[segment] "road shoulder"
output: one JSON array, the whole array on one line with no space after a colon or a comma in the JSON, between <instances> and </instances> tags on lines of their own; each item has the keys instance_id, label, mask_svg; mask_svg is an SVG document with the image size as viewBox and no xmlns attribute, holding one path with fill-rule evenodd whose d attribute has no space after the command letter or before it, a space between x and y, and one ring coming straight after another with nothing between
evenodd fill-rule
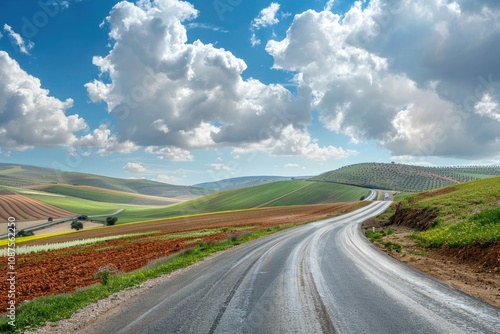
<instances>
[{"instance_id":1,"label":"road shoulder","mask_svg":"<svg viewBox=\"0 0 500 334\"><path fill-rule=\"evenodd\" d=\"M409 237L416 231L408 227L388 225L386 221L375 218L364 222L363 231L369 230L384 231L393 230L392 234L385 235L381 241L373 243L383 252L407 265L438 279L455 288L495 306L500 308L500 270L482 265L480 259L500 255L500 247L498 243L490 248L476 249L453 249L449 248L427 249L416 244L415 240ZM386 247L388 242L402 246L400 252Z\"/></svg>"}]
</instances>

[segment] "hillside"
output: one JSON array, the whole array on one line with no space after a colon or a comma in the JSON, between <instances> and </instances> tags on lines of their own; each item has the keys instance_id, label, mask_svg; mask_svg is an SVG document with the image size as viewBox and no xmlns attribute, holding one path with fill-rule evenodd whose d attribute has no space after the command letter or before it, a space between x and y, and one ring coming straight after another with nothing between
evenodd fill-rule
<instances>
[{"instance_id":1,"label":"hillside","mask_svg":"<svg viewBox=\"0 0 500 334\"><path fill-rule=\"evenodd\" d=\"M479 166L463 167L427 167L399 164L373 163L363 163L343 167L338 169L321 174L311 179L317 181L334 182L378 189L382 189L409 192L418 192L447 186L464 182L488 178L496 176L500 176L500 166L483 167Z\"/></svg>"},{"instance_id":2,"label":"hillside","mask_svg":"<svg viewBox=\"0 0 500 334\"><path fill-rule=\"evenodd\" d=\"M111 212L120 208L124 208L123 212L118 215L118 224L136 221L143 221L171 217L216 212L256 208L312 204L318 204L357 201L362 197L369 194L369 190L364 188L338 184L320 182L298 181L281 181L257 186L225 191L209 195L177 204L161 207L145 208L99 202L69 197L64 198L51 196L29 195L33 198L63 209L84 214L96 214L104 212Z\"/></svg>"},{"instance_id":3,"label":"hillside","mask_svg":"<svg viewBox=\"0 0 500 334\"><path fill-rule=\"evenodd\" d=\"M290 177L274 176L249 176L245 177L241 177L225 179L217 181L211 182L202 183L193 185L195 187L214 190L215 191L221 191L241 188L255 186L268 183L287 180L291 179Z\"/></svg>"},{"instance_id":4,"label":"hillside","mask_svg":"<svg viewBox=\"0 0 500 334\"><path fill-rule=\"evenodd\" d=\"M8 164L0 163L0 186L21 187L31 187L43 185L47 186L52 185L60 185L87 186L137 194L185 199L190 199L212 193L212 191L205 189L193 187L172 185L143 179L123 179L83 173L73 172L65 172L53 169L33 166Z\"/></svg>"},{"instance_id":5,"label":"hillside","mask_svg":"<svg viewBox=\"0 0 500 334\"><path fill-rule=\"evenodd\" d=\"M74 197L101 202L114 203L141 205L154 205L163 206L181 202L182 200L178 198L172 198L146 195L128 192L107 189L89 186L61 185L43 185L41 186L36 186L37 189L48 193Z\"/></svg>"}]
</instances>

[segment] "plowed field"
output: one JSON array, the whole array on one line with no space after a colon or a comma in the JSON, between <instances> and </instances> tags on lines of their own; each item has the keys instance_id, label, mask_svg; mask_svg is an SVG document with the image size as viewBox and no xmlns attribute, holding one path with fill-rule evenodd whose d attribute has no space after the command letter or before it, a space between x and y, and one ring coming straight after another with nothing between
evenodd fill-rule
<instances>
[{"instance_id":1,"label":"plowed field","mask_svg":"<svg viewBox=\"0 0 500 334\"><path fill-rule=\"evenodd\" d=\"M360 207L363 203L350 204L341 202L341 204L301 206L282 208L261 209L248 211L200 215L187 218L180 218L135 224L129 224L91 230L29 242L29 244L42 244L104 236L157 231L154 235L115 240L92 245L64 249L56 251L22 255L17 255L17 277L16 281L17 303L40 296L74 291L79 288L100 282L94 276L102 266L112 264L121 272L129 272L145 266L152 261L174 254L183 249L188 248L201 241L214 241L227 239L230 235L226 232L204 237L181 238L166 240L157 240L160 236L172 233L222 227L252 226L252 230L274 226L320 219L350 211ZM7 296L7 285L4 281L0 287L0 295ZM6 298L0 300L0 313L6 312ZM5 257L0 264L0 271L6 272L7 261ZM248 229L238 233L247 233Z\"/></svg>"},{"instance_id":2,"label":"plowed field","mask_svg":"<svg viewBox=\"0 0 500 334\"><path fill-rule=\"evenodd\" d=\"M19 194L2 194L0 197L0 222L7 222L8 217L14 217L18 221L45 219L49 217L58 218L73 216L75 215L75 213L69 212Z\"/></svg>"}]
</instances>

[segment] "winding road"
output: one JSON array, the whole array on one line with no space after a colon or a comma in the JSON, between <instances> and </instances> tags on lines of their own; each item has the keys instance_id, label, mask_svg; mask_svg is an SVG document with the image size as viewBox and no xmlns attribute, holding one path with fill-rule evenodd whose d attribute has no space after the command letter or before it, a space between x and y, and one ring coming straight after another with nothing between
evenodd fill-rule
<instances>
[{"instance_id":1,"label":"winding road","mask_svg":"<svg viewBox=\"0 0 500 334\"><path fill-rule=\"evenodd\" d=\"M359 210L343 216L312 223L265 237L221 253L177 275L142 294L127 301L121 306L82 329L80 333L312 333L500 333L500 310L456 290L389 257L367 242L360 229L361 222L384 211L391 202L374 202Z\"/></svg>"}]
</instances>

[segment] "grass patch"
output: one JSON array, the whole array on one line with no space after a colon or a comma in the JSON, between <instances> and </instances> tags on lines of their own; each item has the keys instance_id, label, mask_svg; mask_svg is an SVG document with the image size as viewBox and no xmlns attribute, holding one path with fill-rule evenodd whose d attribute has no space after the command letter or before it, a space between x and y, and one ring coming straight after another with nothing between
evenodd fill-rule
<instances>
[{"instance_id":1,"label":"grass patch","mask_svg":"<svg viewBox=\"0 0 500 334\"><path fill-rule=\"evenodd\" d=\"M453 247L462 247L468 245L478 245L485 246L500 241L500 208L496 208L483 211L472 216L468 220L452 225L444 225L439 224L435 227L427 231L413 234L412 237L416 239L419 244L425 247L434 248L446 245Z\"/></svg>"},{"instance_id":2,"label":"grass patch","mask_svg":"<svg viewBox=\"0 0 500 334\"><path fill-rule=\"evenodd\" d=\"M365 231L365 235L370 242L375 243L373 242L378 242L382 240L384 236L390 235L394 233L395 232L391 229L387 229L389 230L381 230L377 231L369 230Z\"/></svg>"},{"instance_id":3,"label":"grass patch","mask_svg":"<svg viewBox=\"0 0 500 334\"><path fill-rule=\"evenodd\" d=\"M385 248L391 251L401 252L402 246L400 244L388 241L389 242L384 242L383 245Z\"/></svg>"},{"instance_id":4,"label":"grass patch","mask_svg":"<svg viewBox=\"0 0 500 334\"><path fill-rule=\"evenodd\" d=\"M289 228L304 224L304 223L276 226L245 234L216 243L201 243L194 247L183 251L164 262L149 268L116 276L109 275L102 283L91 287L82 289L70 294L63 294L37 298L19 305L16 311L15 328L7 323L11 320L4 316L0 320L0 333L21 333L29 329L41 327L47 322L55 322L68 318L78 310L92 303L125 289L135 287L147 280L166 274L193 264L215 253L245 242Z\"/></svg>"}]
</instances>

